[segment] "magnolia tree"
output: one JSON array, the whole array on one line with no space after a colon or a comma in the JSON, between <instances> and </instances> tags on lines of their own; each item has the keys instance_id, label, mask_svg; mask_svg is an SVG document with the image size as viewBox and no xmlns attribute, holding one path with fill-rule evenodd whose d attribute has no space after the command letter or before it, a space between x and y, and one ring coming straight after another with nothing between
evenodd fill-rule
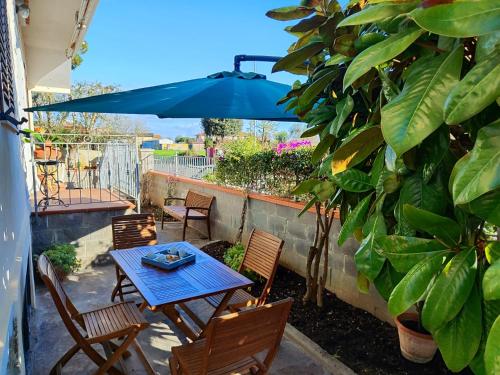
<instances>
[{"instance_id":1,"label":"magnolia tree","mask_svg":"<svg viewBox=\"0 0 500 375\"><path fill-rule=\"evenodd\" d=\"M351 1L344 11L335 0L311 0L301 4L269 11L266 15L279 21L302 19L285 30L298 38L285 56L275 64L274 70L307 74L306 83L297 82L282 103L288 102L288 108L309 124L303 136L319 135L320 139L313 156L316 167L314 173L297 187L297 193L312 192L308 207L338 208L342 227L337 240L340 246L352 235L361 242L354 258L358 271L358 286L366 291L371 283L388 302L389 311L396 316L416 305L422 326L432 334L448 367L455 372L470 366L476 374L499 374L500 369L500 246L495 226L500 226L500 126L498 102L500 91L500 2L496 0L404 0Z\"/></svg>"}]
</instances>

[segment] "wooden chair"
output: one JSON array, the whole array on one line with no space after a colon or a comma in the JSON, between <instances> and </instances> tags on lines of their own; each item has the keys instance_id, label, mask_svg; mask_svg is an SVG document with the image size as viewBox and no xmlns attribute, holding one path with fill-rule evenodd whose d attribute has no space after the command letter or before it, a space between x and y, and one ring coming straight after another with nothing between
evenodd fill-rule
<instances>
[{"instance_id":1,"label":"wooden chair","mask_svg":"<svg viewBox=\"0 0 500 375\"><path fill-rule=\"evenodd\" d=\"M50 374L59 374L66 363L81 349L99 368L96 374L103 374L108 373L113 375L122 374L114 365L124 357L131 356L127 349L133 343L137 352L144 363L148 372L152 375L153 371L136 339L137 334L149 326L149 325L133 302L115 304L87 312L80 313L76 308L64 290L48 258L42 254L38 260L38 267L41 277L48 289L65 326L72 337L76 342L74 346L69 349L53 367ZM104 348L109 358L102 357L91 345L100 343ZM121 344L113 343L112 339L121 339Z\"/></svg>"},{"instance_id":2,"label":"wooden chair","mask_svg":"<svg viewBox=\"0 0 500 375\"><path fill-rule=\"evenodd\" d=\"M214 318L209 325L206 338L198 340L192 343L172 348L172 355L169 359L170 370L172 375L210 375L237 374L251 372L257 374L266 374L270 368L279 346L293 300L289 298L281 301L240 312ZM263 362L256 358L257 353L266 353Z\"/></svg>"},{"instance_id":3,"label":"wooden chair","mask_svg":"<svg viewBox=\"0 0 500 375\"><path fill-rule=\"evenodd\" d=\"M255 297L244 290L240 289L234 293L228 305L229 310L234 312L250 306L259 306L265 304L270 291L279 262L280 257L284 242L283 240L269 233L255 229L251 233L247 245L243 260L238 271L241 273L246 270L252 271L263 277L266 281L263 291L259 297ZM224 296L222 293L208 298L207 296L206 301L216 308L220 304Z\"/></svg>"},{"instance_id":4,"label":"wooden chair","mask_svg":"<svg viewBox=\"0 0 500 375\"><path fill-rule=\"evenodd\" d=\"M183 222L183 230L182 239L184 242L188 220L204 220L206 223L208 235L208 239L211 240L210 214L212 205L214 200L213 196L206 195L190 190L189 190L185 198L177 198L175 197L165 198L161 221L161 228L163 229L165 215L173 217L175 219ZM169 205L167 204L173 200L179 200L184 201L184 206Z\"/></svg>"},{"instance_id":5,"label":"wooden chair","mask_svg":"<svg viewBox=\"0 0 500 375\"><path fill-rule=\"evenodd\" d=\"M113 246L115 250L131 248L141 246L153 245L157 244L157 239L156 226L153 214L133 214L129 215L117 216L112 218L112 228ZM113 303L118 294L121 301L124 302L124 295L138 292L134 286L119 269L115 264L117 282L112 292L111 299Z\"/></svg>"}]
</instances>

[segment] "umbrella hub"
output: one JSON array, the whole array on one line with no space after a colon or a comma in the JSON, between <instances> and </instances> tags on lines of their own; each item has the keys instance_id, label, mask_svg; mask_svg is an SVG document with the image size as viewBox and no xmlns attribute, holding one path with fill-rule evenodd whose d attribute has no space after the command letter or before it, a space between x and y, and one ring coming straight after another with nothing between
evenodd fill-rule
<instances>
[{"instance_id":1,"label":"umbrella hub","mask_svg":"<svg viewBox=\"0 0 500 375\"><path fill-rule=\"evenodd\" d=\"M228 78L234 78L250 80L257 79L266 79L266 76L262 74L251 72L231 71L233 72L227 71L223 71L221 72L215 73L208 76L206 77L209 78L213 79Z\"/></svg>"}]
</instances>

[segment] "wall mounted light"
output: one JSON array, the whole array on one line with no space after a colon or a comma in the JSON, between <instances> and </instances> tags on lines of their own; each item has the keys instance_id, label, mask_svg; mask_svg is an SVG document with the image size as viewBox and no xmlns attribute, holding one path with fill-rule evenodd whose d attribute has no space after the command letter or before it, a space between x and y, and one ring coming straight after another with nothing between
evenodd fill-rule
<instances>
[{"instance_id":1,"label":"wall mounted light","mask_svg":"<svg viewBox=\"0 0 500 375\"><path fill-rule=\"evenodd\" d=\"M19 14L20 17L26 20L30 15L30 10L27 4L21 3L23 4L16 5L16 13Z\"/></svg>"}]
</instances>

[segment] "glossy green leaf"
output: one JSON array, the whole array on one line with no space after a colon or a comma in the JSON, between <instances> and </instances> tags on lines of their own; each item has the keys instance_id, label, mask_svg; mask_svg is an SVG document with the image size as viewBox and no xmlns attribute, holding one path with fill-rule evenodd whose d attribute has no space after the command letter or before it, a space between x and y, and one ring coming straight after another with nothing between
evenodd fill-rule
<instances>
[{"instance_id":1,"label":"glossy green leaf","mask_svg":"<svg viewBox=\"0 0 500 375\"><path fill-rule=\"evenodd\" d=\"M381 114L382 118L381 123L384 139L395 151L398 157L420 143L433 132L440 127L443 122L443 105L451 89L458 81L461 69L463 50L461 46L450 53L434 57L421 58L411 65L403 90L398 96L382 108Z\"/></svg>"},{"instance_id":2,"label":"glossy green leaf","mask_svg":"<svg viewBox=\"0 0 500 375\"><path fill-rule=\"evenodd\" d=\"M460 169L454 171L454 176L452 190L453 200L456 205L468 203L486 193L500 187L500 120L496 122L480 129L473 149L470 153L467 161L461 165Z\"/></svg>"},{"instance_id":3,"label":"glossy green leaf","mask_svg":"<svg viewBox=\"0 0 500 375\"><path fill-rule=\"evenodd\" d=\"M306 32L318 27L324 22L325 22L327 18L323 16L319 15L315 15L311 17L306 19L301 20L300 22L293 26L289 27L288 31L293 33L300 32Z\"/></svg>"},{"instance_id":4,"label":"glossy green leaf","mask_svg":"<svg viewBox=\"0 0 500 375\"><path fill-rule=\"evenodd\" d=\"M500 372L500 314L496 319L489 333L486 345L484 357L485 361L485 366L487 375L498 375Z\"/></svg>"},{"instance_id":5,"label":"glossy green leaf","mask_svg":"<svg viewBox=\"0 0 500 375\"><path fill-rule=\"evenodd\" d=\"M328 150L330 146L334 143L335 139L331 134L327 134L319 143L314 150L311 158L313 163L315 164L319 162L323 157Z\"/></svg>"},{"instance_id":6,"label":"glossy green leaf","mask_svg":"<svg viewBox=\"0 0 500 375\"><path fill-rule=\"evenodd\" d=\"M481 341L482 329L482 320L481 301L477 289L474 287L463 307L456 317L447 323L432 335L437 344L447 367L454 372L458 372L464 369L474 358L478 350Z\"/></svg>"},{"instance_id":7,"label":"glossy green leaf","mask_svg":"<svg viewBox=\"0 0 500 375\"><path fill-rule=\"evenodd\" d=\"M422 299L422 297L428 288L432 280L442 267L444 256L443 254L437 254L423 259L413 267L408 272L394 289L391 294L388 303L388 309L393 316L397 316L408 310L413 304Z\"/></svg>"},{"instance_id":8,"label":"glossy green leaf","mask_svg":"<svg viewBox=\"0 0 500 375\"><path fill-rule=\"evenodd\" d=\"M387 39L368 48L355 57L349 66L344 76L344 82L343 84L344 90L373 67L385 62L395 57L407 49L424 31L420 29L413 28L391 36Z\"/></svg>"},{"instance_id":9,"label":"glossy green leaf","mask_svg":"<svg viewBox=\"0 0 500 375\"><path fill-rule=\"evenodd\" d=\"M356 50L354 46L354 41L356 40L356 36L353 34L344 34L339 36L334 39L333 47L334 51L338 53L347 57L354 57L356 54Z\"/></svg>"},{"instance_id":10,"label":"glossy green leaf","mask_svg":"<svg viewBox=\"0 0 500 375\"><path fill-rule=\"evenodd\" d=\"M500 188L482 195L474 200L464 205L460 205L460 207L494 225L500 226Z\"/></svg>"},{"instance_id":11,"label":"glossy green leaf","mask_svg":"<svg viewBox=\"0 0 500 375\"><path fill-rule=\"evenodd\" d=\"M298 217L300 217L312 207L313 207L316 202L318 202L318 199L315 197L313 197L303 208L300 212L299 211Z\"/></svg>"},{"instance_id":12,"label":"glossy green leaf","mask_svg":"<svg viewBox=\"0 0 500 375\"><path fill-rule=\"evenodd\" d=\"M455 221L443 216L438 215L428 211L420 209L406 203L403 208L403 212L405 217L411 226L412 225L417 230L425 232L434 236L441 240L446 244L451 247L457 246L459 244L461 236L461 228Z\"/></svg>"},{"instance_id":13,"label":"glossy green leaf","mask_svg":"<svg viewBox=\"0 0 500 375\"><path fill-rule=\"evenodd\" d=\"M315 186L312 191L315 194L319 201L325 201L329 199L335 192L335 185L330 181L323 181Z\"/></svg>"},{"instance_id":14,"label":"glossy green leaf","mask_svg":"<svg viewBox=\"0 0 500 375\"><path fill-rule=\"evenodd\" d=\"M423 326L432 333L457 316L468 297L473 286L477 268L477 261L475 247L461 251L448 262L430 290L423 307L421 316Z\"/></svg>"},{"instance_id":15,"label":"glossy green leaf","mask_svg":"<svg viewBox=\"0 0 500 375\"><path fill-rule=\"evenodd\" d=\"M447 124L458 124L470 118L480 112L497 99L500 95L500 81L498 78L500 75L500 51L490 55L481 62L475 65L455 87L450 92L444 104L444 117Z\"/></svg>"},{"instance_id":16,"label":"glossy green leaf","mask_svg":"<svg viewBox=\"0 0 500 375\"><path fill-rule=\"evenodd\" d=\"M359 133L355 136L343 142L343 143L334 153L332 161L332 172L334 175L342 172L360 163L364 160L383 143L383 139L380 127L376 126L374 127L370 127Z\"/></svg>"},{"instance_id":17,"label":"glossy green leaf","mask_svg":"<svg viewBox=\"0 0 500 375\"><path fill-rule=\"evenodd\" d=\"M354 108L354 102L351 96L347 95L344 99L340 100L336 105L336 110L337 116L332 121L330 125L330 133L334 135L334 136L338 136L341 127Z\"/></svg>"},{"instance_id":18,"label":"glossy green leaf","mask_svg":"<svg viewBox=\"0 0 500 375\"><path fill-rule=\"evenodd\" d=\"M272 72L284 71L298 66L303 63L312 56L313 56L323 50L324 46L323 42L312 42L290 53L279 60L275 64L272 69Z\"/></svg>"},{"instance_id":19,"label":"glossy green leaf","mask_svg":"<svg viewBox=\"0 0 500 375\"><path fill-rule=\"evenodd\" d=\"M365 173L359 170L355 169L349 169L345 171L334 176L335 181L338 186L343 189L347 191L354 192L358 192L356 193L372 190L373 188L370 181L370 177Z\"/></svg>"},{"instance_id":20,"label":"glossy green leaf","mask_svg":"<svg viewBox=\"0 0 500 375\"><path fill-rule=\"evenodd\" d=\"M442 197L446 196L445 188L438 183L426 183L421 176L415 174L405 180L401 189L398 203L397 203L394 211L394 215L397 221L396 232L398 234L405 234L409 233L413 235L414 232L403 214L403 209L405 204L409 204L437 214L444 214L446 209L447 201Z\"/></svg>"},{"instance_id":21,"label":"glossy green leaf","mask_svg":"<svg viewBox=\"0 0 500 375\"><path fill-rule=\"evenodd\" d=\"M405 273L409 271L418 263L424 259L437 255L444 256L449 255L451 251L445 248L442 244L435 240L426 239L420 238L391 235L389 236L383 236L376 239L379 251L383 255L389 260L396 271Z\"/></svg>"},{"instance_id":22,"label":"glossy green leaf","mask_svg":"<svg viewBox=\"0 0 500 375\"><path fill-rule=\"evenodd\" d=\"M298 103L300 107L305 107L310 104L318 100L318 96L331 82L335 80L339 73L337 69L331 69L328 71L320 78L315 81L309 85L305 91L300 95Z\"/></svg>"},{"instance_id":23,"label":"glossy green leaf","mask_svg":"<svg viewBox=\"0 0 500 375\"><path fill-rule=\"evenodd\" d=\"M489 55L496 50L500 48L500 31L491 33L478 37L476 46L475 57L476 62L480 62L484 61L487 57Z\"/></svg>"},{"instance_id":24,"label":"glossy green leaf","mask_svg":"<svg viewBox=\"0 0 500 375\"><path fill-rule=\"evenodd\" d=\"M354 46L356 50L358 53L363 51L368 48L386 39L387 38L383 35L377 32L368 32L370 33L365 33L359 36L354 42Z\"/></svg>"},{"instance_id":25,"label":"glossy green leaf","mask_svg":"<svg viewBox=\"0 0 500 375\"><path fill-rule=\"evenodd\" d=\"M365 276L371 281L375 279L381 271L386 259L374 250L377 245L375 241L376 237L386 234L386 228L384 218L381 212L376 212L371 216L363 227L363 231L368 233L366 237L364 238L355 254L354 258L357 270Z\"/></svg>"},{"instance_id":26,"label":"glossy green leaf","mask_svg":"<svg viewBox=\"0 0 500 375\"><path fill-rule=\"evenodd\" d=\"M390 295L396 286L401 280L405 274L397 272L394 268L389 262L385 262L385 263L381 271L377 277L373 282L377 290L384 299L388 302Z\"/></svg>"},{"instance_id":27,"label":"glossy green leaf","mask_svg":"<svg viewBox=\"0 0 500 375\"><path fill-rule=\"evenodd\" d=\"M488 262L491 264L500 259L500 241L491 241L486 244L485 249L485 254Z\"/></svg>"},{"instance_id":28,"label":"glossy green leaf","mask_svg":"<svg viewBox=\"0 0 500 375\"><path fill-rule=\"evenodd\" d=\"M266 16L276 20L285 21L299 19L307 16L314 13L315 9L311 7L299 6L289 6L273 9L266 12Z\"/></svg>"},{"instance_id":29,"label":"glossy green leaf","mask_svg":"<svg viewBox=\"0 0 500 375\"><path fill-rule=\"evenodd\" d=\"M377 186L376 185L384 168L384 150L382 149L377 155L373 163L372 168L370 172L370 181L373 186Z\"/></svg>"},{"instance_id":30,"label":"glossy green leaf","mask_svg":"<svg viewBox=\"0 0 500 375\"><path fill-rule=\"evenodd\" d=\"M353 233L356 228L361 228L363 224L366 215L368 211L371 198L371 194L361 200L354 209L350 212L342 226L338 238L338 245L341 246Z\"/></svg>"},{"instance_id":31,"label":"glossy green leaf","mask_svg":"<svg viewBox=\"0 0 500 375\"><path fill-rule=\"evenodd\" d=\"M410 17L421 27L426 30L436 34L460 38L477 36L500 30L500 0L475 0L473 1L454 1L450 3L428 7L419 7L410 13Z\"/></svg>"},{"instance_id":32,"label":"glossy green leaf","mask_svg":"<svg viewBox=\"0 0 500 375\"><path fill-rule=\"evenodd\" d=\"M356 282L358 290L362 293L364 294L368 294L369 292L369 287L370 283L368 279L362 273L358 272L357 275L357 282Z\"/></svg>"},{"instance_id":33,"label":"glossy green leaf","mask_svg":"<svg viewBox=\"0 0 500 375\"><path fill-rule=\"evenodd\" d=\"M373 22L396 16L402 14L404 14L414 9L418 2L419 1L415 1L408 3L385 3L378 5L365 7L362 11L353 14L345 19L339 23L338 27L353 25L359 25Z\"/></svg>"},{"instance_id":34,"label":"glossy green leaf","mask_svg":"<svg viewBox=\"0 0 500 375\"><path fill-rule=\"evenodd\" d=\"M497 260L487 269L484 275L482 283L483 289L484 298L487 300L493 300L500 299L500 261Z\"/></svg>"},{"instance_id":35,"label":"glossy green leaf","mask_svg":"<svg viewBox=\"0 0 500 375\"><path fill-rule=\"evenodd\" d=\"M301 134L301 138L305 138L314 136L322 132L326 125L325 124L321 124L323 125L320 125L309 128L306 130Z\"/></svg>"},{"instance_id":36,"label":"glossy green leaf","mask_svg":"<svg viewBox=\"0 0 500 375\"><path fill-rule=\"evenodd\" d=\"M315 179L310 179L302 181L299 185L296 186L292 192L292 194L297 195L307 194L308 193L312 191L314 187L320 183L321 183L321 180Z\"/></svg>"},{"instance_id":37,"label":"glossy green leaf","mask_svg":"<svg viewBox=\"0 0 500 375\"><path fill-rule=\"evenodd\" d=\"M341 54L335 54L332 56L326 61L325 66L333 66L337 65L342 64L351 60L352 60L352 58Z\"/></svg>"}]
</instances>

